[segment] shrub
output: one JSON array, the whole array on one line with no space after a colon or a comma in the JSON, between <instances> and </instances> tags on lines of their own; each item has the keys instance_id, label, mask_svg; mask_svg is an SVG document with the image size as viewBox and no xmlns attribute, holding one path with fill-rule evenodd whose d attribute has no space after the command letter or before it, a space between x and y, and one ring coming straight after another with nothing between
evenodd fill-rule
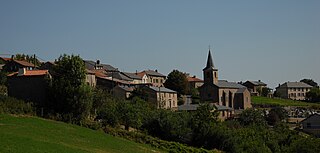
<instances>
[{"instance_id":1,"label":"shrub","mask_svg":"<svg viewBox=\"0 0 320 153\"><path fill-rule=\"evenodd\" d=\"M34 115L34 108L32 107L32 103L27 103L21 100L19 100L15 98L2 95L0 95L0 113L18 114L23 114Z\"/></svg>"}]
</instances>

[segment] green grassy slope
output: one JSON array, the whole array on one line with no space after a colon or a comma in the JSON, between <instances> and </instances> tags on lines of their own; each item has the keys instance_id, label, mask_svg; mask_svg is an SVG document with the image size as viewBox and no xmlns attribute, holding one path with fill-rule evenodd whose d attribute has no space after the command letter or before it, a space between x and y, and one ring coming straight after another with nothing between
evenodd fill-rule
<instances>
[{"instance_id":1,"label":"green grassy slope","mask_svg":"<svg viewBox=\"0 0 320 153\"><path fill-rule=\"evenodd\" d=\"M264 105L264 104L268 105L272 105L287 106L299 106L303 107L314 106L318 106L319 108L320 104L310 103L298 101L291 100L285 99L274 98L260 97L256 96L252 96L252 103L255 104L260 104Z\"/></svg>"},{"instance_id":2,"label":"green grassy slope","mask_svg":"<svg viewBox=\"0 0 320 153\"><path fill-rule=\"evenodd\" d=\"M33 117L21 117L0 114L0 152L19 152L23 153L30 152L34 153L53 152L73 152L77 153L86 152L109 153L116 153L133 152L137 153L142 152L160 152L158 150L146 145L140 144L108 135L102 132L92 130L74 125Z\"/></svg>"}]
</instances>

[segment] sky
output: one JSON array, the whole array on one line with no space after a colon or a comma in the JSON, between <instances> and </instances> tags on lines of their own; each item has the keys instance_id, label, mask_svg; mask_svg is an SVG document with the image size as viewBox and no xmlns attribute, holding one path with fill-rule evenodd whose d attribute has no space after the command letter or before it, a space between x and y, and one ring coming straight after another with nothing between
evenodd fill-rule
<instances>
[{"instance_id":1,"label":"sky","mask_svg":"<svg viewBox=\"0 0 320 153\"><path fill-rule=\"evenodd\" d=\"M45 61L52 61L63 54L69 54L80 55L83 59L92 60L99 60L103 63L110 64L122 71L131 72L141 71L147 69L157 70L166 75L175 69L202 78L202 70L206 64L209 46L213 56L215 66L219 71L219 79L233 81L260 80L268 84L269 88L275 88L278 84L290 81L298 81L305 78L312 79L320 83L319 59L320 55L320 0L303 1L299 0L244 0L240 1L236 0L221 1L211 0L113 0L53 0L0 0L0 56L8 56L19 53L33 54Z\"/></svg>"}]
</instances>

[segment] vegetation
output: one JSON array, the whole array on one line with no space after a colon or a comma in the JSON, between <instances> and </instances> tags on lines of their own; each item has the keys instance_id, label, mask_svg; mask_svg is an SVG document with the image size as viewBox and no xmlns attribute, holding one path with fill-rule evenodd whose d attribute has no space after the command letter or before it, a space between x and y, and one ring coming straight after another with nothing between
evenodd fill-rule
<instances>
[{"instance_id":1,"label":"vegetation","mask_svg":"<svg viewBox=\"0 0 320 153\"><path fill-rule=\"evenodd\" d=\"M53 79L49 89L48 93L52 93L48 97L49 102L46 107L51 111L60 115L61 115L60 119L66 121L81 124L82 121L88 119L92 105L93 94L91 87L85 84L85 67L82 59L78 56L70 55L64 55L59 57L57 63L54 67L53 75Z\"/></svg>"},{"instance_id":2,"label":"vegetation","mask_svg":"<svg viewBox=\"0 0 320 153\"><path fill-rule=\"evenodd\" d=\"M34 56L36 55L31 55L31 56L23 54L16 54L13 58L13 59L18 60L26 61L30 63L37 65L35 66L40 66L41 62Z\"/></svg>"},{"instance_id":3,"label":"vegetation","mask_svg":"<svg viewBox=\"0 0 320 153\"><path fill-rule=\"evenodd\" d=\"M313 87L310 91L306 93L306 97L308 101L313 102L320 102L320 89L317 87Z\"/></svg>"},{"instance_id":4,"label":"vegetation","mask_svg":"<svg viewBox=\"0 0 320 153\"><path fill-rule=\"evenodd\" d=\"M139 144L134 142L111 136L100 131L96 131L74 125L42 119L36 117L3 115L0 116L0 135L1 139L0 144L0 152L9 152L22 153L27 152L40 153L45 152L49 153L62 152L72 152L76 153L87 152L108 152L121 153L126 152L130 153L135 152L139 153L152 152L162 152L147 145Z\"/></svg>"},{"instance_id":5,"label":"vegetation","mask_svg":"<svg viewBox=\"0 0 320 153\"><path fill-rule=\"evenodd\" d=\"M253 105L262 106L294 106L307 107L311 107L315 106L316 107L320 107L320 104L306 103L308 102L296 101L287 99L273 98L263 97L253 96L251 97L252 103Z\"/></svg>"},{"instance_id":6,"label":"vegetation","mask_svg":"<svg viewBox=\"0 0 320 153\"><path fill-rule=\"evenodd\" d=\"M302 82L303 82L311 86L316 87L320 87L317 85L319 84L314 81L315 80L309 79L303 79L299 81Z\"/></svg>"},{"instance_id":7,"label":"vegetation","mask_svg":"<svg viewBox=\"0 0 320 153\"><path fill-rule=\"evenodd\" d=\"M183 95L188 93L188 83L186 75L184 73L177 70L173 70L173 71L169 73L167 79L164 84L165 87L178 92L179 95Z\"/></svg>"}]
</instances>

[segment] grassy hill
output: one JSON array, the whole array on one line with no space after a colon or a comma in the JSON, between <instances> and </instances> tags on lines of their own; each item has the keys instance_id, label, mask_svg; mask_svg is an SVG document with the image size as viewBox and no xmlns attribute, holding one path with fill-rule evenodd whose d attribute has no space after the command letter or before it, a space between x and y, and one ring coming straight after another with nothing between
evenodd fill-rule
<instances>
[{"instance_id":1,"label":"grassy hill","mask_svg":"<svg viewBox=\"0 0 320 153\"><path fill-rule=\"evenodd\" d=\"M287 106L295 106L306 107L313 106L320 107L320 104L310 103L300 101L296 101L287 99L271 98L264 97L252 96L252 104L263 105L270 105Z\"/></svg>"},{"instance_id":2,"label":"grassy hill","mask_svg":"<svg viewBox=\"0 0 320 153\"><path fill-rule=\"evenodd\" d=\"M116 153L133 152L137 153L142 152L161 152L147 145L140 144L119 138L108 135L102 132L92 130L74 125L38 118L36 117L16 116L0 114L0 152L19 152L23 153L30 152L34 153L53 152L73 152L77 153L86 152L109 153Z\"/></svg>"}]
</instances>

